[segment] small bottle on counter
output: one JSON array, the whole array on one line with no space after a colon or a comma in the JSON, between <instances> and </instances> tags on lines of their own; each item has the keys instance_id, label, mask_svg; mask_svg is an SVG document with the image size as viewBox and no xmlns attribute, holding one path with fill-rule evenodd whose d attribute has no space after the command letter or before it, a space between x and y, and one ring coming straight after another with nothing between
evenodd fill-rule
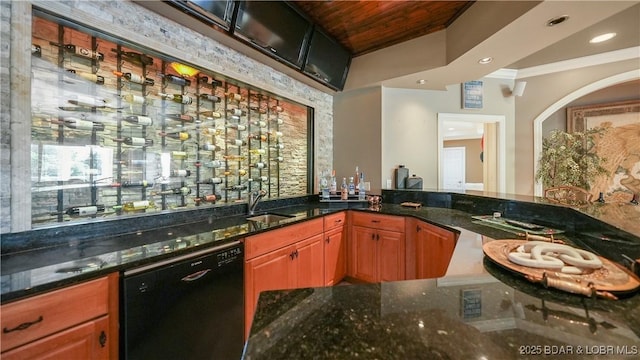
<instances>
[{"instance_id":1,"label":"small bottle on counter","mask_svg":"<svg viewBox=\"0 0 640 360\"><path fill-rule=\"evenodd\" d=\"M330 188L330 194L332 195L336 195L337 193L337 183L335 174L335 170L332 170Z\"/></svg>"},{"instance_id":2,"label":"small bottle on counter","mask_svg":"<svg viewBox=\"0 0 640 360\"><path fill-rule=\"evenodd\" d=\"M360 176L360 178L358 184L359 189L358 194L358 199L361 200L365 200L366 198L364 180L364 175L361 171Z\"/></svg>"},{"instance_id":3,"label":"small bottle on counter","mask_svg":"<svg viewBox=\"0 0 640 360\"><path fill-rule=\"evenodd\" d=\"M341 187L341 199L343 200L347 200L348 198L348 187L347 185L346 178L343 177L343 179Z\"/></svg>"},{"instance_id":4,"label":"small bottle on counter","mask_svg":"<svg viewBox=\"0 0 640 360\"><path fill-rule=\"evenodd\" d=\"M349 177L348 191L348 195L355 195L355 188L354 177Z\"/></svg>"}]
</instances>

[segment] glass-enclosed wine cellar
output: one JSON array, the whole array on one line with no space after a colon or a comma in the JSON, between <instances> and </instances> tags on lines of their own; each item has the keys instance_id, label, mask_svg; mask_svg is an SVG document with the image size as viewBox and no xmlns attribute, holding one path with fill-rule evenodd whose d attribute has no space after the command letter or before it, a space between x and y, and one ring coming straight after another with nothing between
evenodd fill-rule
<instances>
[{"instance_id":1,"label":"glass-enclosed wine cellar","mask_svg":"<svg viewBox=\"0 0 640 360\"><path fill-rule=\"evenodd\" d=\"M270 198L309 194L308 156L313 113L305 106L176 59L45 14L35 12L32 31L32 120L31 173L32 221L34 225L168 210L224 205L247 200L250 191L265 190Z\"/></svg>"}]
</instances>

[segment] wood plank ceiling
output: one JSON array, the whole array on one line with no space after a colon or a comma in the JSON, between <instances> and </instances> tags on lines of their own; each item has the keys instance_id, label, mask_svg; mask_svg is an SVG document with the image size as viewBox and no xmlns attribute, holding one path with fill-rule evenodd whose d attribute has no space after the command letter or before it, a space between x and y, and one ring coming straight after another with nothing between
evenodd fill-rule
<instances>
[{"instance_id":1,"label":"wood plank ceiling","mask_svg":"<svg viewBox=\"0 0 640 360\"><path fill-rule=\"evenodd\" d=\"M443 30L472 5L474 1L408 1L398 0L394 1L350 0L330 0L326 1L292 1L317 24L352 52L353 56L358 56L434 32Z\"/></svg>"}]
</instances>

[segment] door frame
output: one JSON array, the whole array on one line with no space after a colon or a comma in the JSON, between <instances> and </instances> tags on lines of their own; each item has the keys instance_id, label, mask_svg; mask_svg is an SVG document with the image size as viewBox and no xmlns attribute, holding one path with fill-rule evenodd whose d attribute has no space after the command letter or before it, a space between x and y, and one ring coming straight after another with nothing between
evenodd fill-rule
<instances>
[{"instance_id":1,"label":"door frame","mask_svg":"<svg viewBox=\"0 0 640 360\"><path fill-rule=\"evenodd\" d=\"M463 113L438 113L438 172L438 189L442 189L443 184L442 155L444 140L444 121L460 121L478 123L497 123L498 153L498 162L497 167L498 171L497 178L497 188L499 193L506 193L506 116L502 115L465 114Z\"/></svg>"}]
</instances>

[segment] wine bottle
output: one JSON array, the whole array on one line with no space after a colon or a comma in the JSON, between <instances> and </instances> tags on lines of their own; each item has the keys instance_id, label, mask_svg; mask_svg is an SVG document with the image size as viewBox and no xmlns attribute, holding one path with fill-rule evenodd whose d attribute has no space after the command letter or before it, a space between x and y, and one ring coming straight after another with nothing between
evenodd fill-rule
<instances>
[{"instance_id":1,"label":"wine bottle","mask_svg":"<svg viewBox=\"0 0 640 360\"><path fill-rule=\"evenodd\" d=\"M257 126L261 127L259 128L263 128L267 127L267 123L265 121L259 120L255 120L250 122L252 123L250 124Z\"/></svg>"},{"instance_id":2,"label":"wine bottle","mask_svg":"<svg viewBox=\"0 0 640 360\"><path fill-rule=\"evenodd\" d=\"M221 151L222 149L221 147L210 143L206 143L202 145L201 145L200 149L206 151Z\"/></svg>"},{"instance_id":3,"label":"wine bottle","mask_svg":"<svg viewBox=\"0 0 640 360\"><path fill-rule=\"evenodd\" d=\"M248 173L247 172L245 169L240 169L234 172L233 170L229 169L224 171L224 175L227 176L237 175L240 176L244 176Z\"/></svg>"},{"instance_id":4,"label":"wine bottle","mask_svg":"<svg viewBox=\"0 0 640 360\"><path fill-rule=\"evenodd\" d=\"M246 156L240 155L224 155L223 158L228 161L244 161L246 158Z\"/></svg>"},{"instance_id":5,"label":"wine bottle","mask_svg":"<svg viewBox=\"0 0 640 360\"><path fill-rule=\"evenodd\" d=\"M189 139L190 137L189 133L185 132L172 132L170 133L162 132L158 134L160 135L160 136L177 140L184 141Z\"/></svg>"},{"instance_id":6,"label":"wine bottle","mask_svg":"<svg viewBox=\"0 0 640 360\"><path fill-rule=\"evenodd\" d=\"M249 137L249 139L261 141L267 141L268 139L266 135L260 134L250 134Z\"/></svg>"},{"instance_id":7,"label":"wine bottle","mask_svg":"<svg viewBox=\"0 0 640 360\"><path fill-rule=\"evenodd\" d=\"M127 202L122 205L122 209L127 212L131 211L135 211L144 210L155 207L154 203L152 201L146 200L139 200L141 201L137 201Z\"/></svg>"},{"instance_id":8,"label":"wine bottle","mask_svg":"<svg viewBox=\"0 0 640 360\"><path fill-rule=\"evenodd\" d=\"M153 124L153 121L150 117L141 115L130 115L124 117L123 120L129 123L144 126L149 126Z\"/></svg>"},{"instance_id":9,"label":"wine bottle","mask_svg":"<svg viewBox=\"0 0 640 360\"><path fill-rule=\"evenodd\" d=\"M188 177L191 175L191 171L190 170L180 169L178 170L173 170L172 172L172 176L175 177Z\"/></svg>"},{"instance_id":10,"label":"wine bottle","mask_svg":"<svg viewBox=\"0 0 640 360\"><path fill-rule=\"evenodd\" d=\"M42 52L41 46L36 44L32 44L31 49L31 54L36 57L41 58Z\"/></svg>"},{"instance_id":11,"label":"wine bottle","mask_svg":"<svg viewBox=\"0 0 640 360\"><path fill-rule=\"evenodd\" d=\"M192 104L193 100L189 95L176 94L158 93L158 95L164 99L172 101L178 103L188 105L188 104Z\"/></svg>"},{"instance_id":12,"label":"wine bottle","mask_svg":"<svg viewBox=\"0 0 640 360\"><path fill-rule=\"evenodd\" d=\"M222 129L212 128L205 128L201 131L204 135L213 136L220 135L224 132L223 131Z\"/></svg>"},{"instance_id":13,"label":"wine bottle","mask_svg":"<svg viewBox=\"0 0 640 360\"><path fill-rule=\"evenodd\" d=\"M231 115L240 116L244 116L246 115L246 111L238 108L233 108L235 109L228 109L227 112Z\"/></svg>"},{"instance_id":14,"label":"wine bottle","mask_svg":"<svg viewBox=\"0 0 640 360\"><path fill-rule=\"evenodd\" d=\"M191 188L185 186L183 187L170 189L157 192L152 192L151 195L178 195L185 196L190 194L191 192Z\"/></svg>"},{"instance_id":15,"label":"wine bottle","mask_svg":"<svg viewBox=\"0 0 640 360\"><path fill-rule=\"evenodd\" d=\"M220 197L214 194L210 194L199 197L198 197L194 199L195 203L198 204L201 202L206 202L215 203Z\"/></svg>"},{"instance_id":16,"label":"wine bottle","mask_svg":"<svg viewBox=\"0 0 640 360\"><path fill-rule=\"evenodd\" d=\"M270 147L274 150L280 150L284 149L284 144L280 143L277 143L273 145Z\"/></svg>"},{"instance_id":17,"label":"wine bottle","mask_svg":"<svg viewBox=\"0 0 640 360\"><path fill-rule=\"evenodd\" d=\"M245 140L237 139L229 139L228 138L227 143L234 146L243 146L247 145L247 142Z\"/></svg>"},{"instance_id":18,"label":"wine bottle","mask_svg":"<svg viewBox=\"0 0 640 360\"><path fill-rule=\"evenodd\" d=\"M265 155L266 153L266 149L250 149L249 152L254 155Z\"/></svg>"},{"instance_id":19,"label":"wine bottle","mask_svg":"<svg viewBox=\"0 0 640 360\"><path fill-rule=\"evenodd\" d=\"M191 81L183 77L170 74L160 74L164 81L170 83L182 86L189 86L191 85Z\"/></svg>"},{"instance_id":20,"label":"wine bottle","mask_svg":"<svg viewBox=\"0 0 640 360\"><path fill-rule=\"evenodd\" d=\"M224 163L218 160L211 160L213 161L206 162L201 165L205 167L208 168L220 168L224 166Z\"/></svg>"},{"instance_id":21,"label":"wine bottle","mask_svg":"<svg viewBox=\"0 0 640 360\"><path fill-rule=\"evenodd\" d=\"M200 94L199 97L201 99L210 101L216 103L221 102L221 99L217 96L210 94Z\"/></svg>"},{"instance_id":22,"label":"wine bottle","mask_svg":"<svg viewBox=\"0 0 640 360\"><path fill-rule=\"evenodd\" d=\"M142 187L144 188L149 187L153 187L155 183L145 180L141 180L139 181L125 181L118 185L124 188L138 187Z\"/></svg>"},{"instance_id":23,"label":"wine bottle","mask_svg":"<svg viewBox=\"0 0 640 360\"><path fill-rule=\"evenodd\" d=\"M203 184L208 184L212 185L221 184L225 181L222 178L218 177L214 177L212 178L208 178L198 183Z\"/></svg>"},{"instance_id":24,"label":"wine bottle","mask_svg":"<svg viewBox=\"0 0 640 360\"><path fill-rule=\"evenodd\" d=\"M112 139L117 142L121 142L127 145L140 147L144 147L151 146L154 144L153 139L149 139L137 137L124 137L126 138L118 139Z\"/></svg>"},{"instance_id":25,"label":"wine bottle","mask_svg":"<svg viewBox=\"0 0 640 360\"><path fill-rule=\"evenodd\" d=\"M271 161L279 162L283 162L284 161L284 157L280 156L274 158L272 158Z\"/></svg>"},{"instance_id":26,"label":"wine bottle","mask_svg":"<svg viewBox=\"0 0 640 360\"><path fill-rule=\"evenodd\" d=\"M266 167L266 164L263 162L259 162L252 164L251 167L258 169L262 169Z\"/></svg>"},{"instance_id":27,"label":"wine bottle","mask_svg":"<svg viewBox=\"0 0 640 360\"><path fill-rule=\"evenodd\" d=\"M96 213L105 211L105 205L94 205L92 206L76 206L70 207L65 210L65 214L72 216L88 216L98 214Z\"/></svg>"},{"instance_id":28,"label":"wine bottle","mask_svg":"<svg viewBox=\"0 0 640 360\"><path fill-rule=\"evenodd\" d=\"M178 121L191 122L195 122L195 117L187 114L174 113L172 114L168 114L164 115L165 118L171 120Z\"/></svg>"},{"instance_id":29,"label":"wine bottle","mask_svg":"<svg viewBox=\"0 0 640 360\"><path fill-rule=\"evenodd\" d=\"M237 124L226 124L225 126L226 128L230 128L235 129L239 131L243 131L246 130L246 126L245 125Z\"/></svg>"},{"instance_id":30,"label":"wine bottle","mask_svg":"<svg viewBox=\"0 0 640 360\"><path fill-rule=\"evenodd\" d=\"M112 51L118 53L121 57L130 62L139 63L137 64L146 65L152 65L153 63L153 58L143 54L129 51L120 51L116 49L112 49Z\"/></svg>"},{"instance_id":31,"label":"wine bottle","mask_svg":"<svg viewBox=\"0 0 640 360\"><path fill-rule=\"evenodd\" d=\"M283 108L281 106L277 105L275 105L270 108L272 112L276 112L279 113L283 111Z\"/></svg>"},{"instance_id":32,"label":"wine bottle","mask_svg":"<svg viewBox=\"0 0 640 360\"><path fill-rule=\"evenodd\" d=\"M105 126L101 123L95 123L91 121L70 117L66 117L61 121L51 120L52 123L62 124L67 127L78 130L86 130L105 131Z\"/></svg>"},{"instance_id":33,"label":"wine bottle","mask_svg":"<svg viewBox=\"0 0 640 360\"><path fill-rule=\"evenodd\" d=\"M131 104L142 105L149 105L153 104L153 99L147 98L146 98L142 96L131 94L124 94L126 95L121 95L121 98L125 101Z\"/></svg>"},{"instance_id":34,"label":"wine bottle","mask_svg":"<svg viewBox=\"0 0 640 360\"><path fill-rule=\"evenodd\" d=\"M358 194L359 190L359 183L360 175L359 170L357 165L355 168L355 178L354 188L355 194Z\"/></svg>"},{"instance_id":35,"label":"wine bottle","mask_svg":"<svg viewBox=\"0 0 640 360\"><path fill-rule=\"evenodd\" d=\"M267 112L268 111L264 108L263 108L259 106L261 105L252 103L250 104L249 105L249 109L252 111L258 112L260 114L266 114Z\"/></svg>"},{"instance_id":36,"label":"wine bottle","mask_svg":"<svg viewBox=\"0 0 640 360\"><path fill-rule=\"evenodd\" d=\"M104 54L87 48L82 47L72 44L63 44L55 43L51 42L50 44L64 49L64 51L68 52L80 57L101 61L104 60Z\"/></svg>"},{"instance_id":37,"label":"wine bottle","mask_svg":"<svg viewBox=\"0 0 640 360\"><path fill-rule=\"evenodd\" d=\"M243 101L246 99L240 94L231 92L227 92L226 94L225 92L225 97L229 100L238 102Z\"/></svg>"},{"instance_id":38,"label":"wine bottle","mask_svg":"<svg viewBox=\"0 0 640 360\"><path fill-rule=\"evenodd\" d=\"M199 112L199 114L210 119L216 118L220 118L223 116L220 113L215 111L210 110L208 111L203 111Z\"/></svg>"},{"instance_id":39,"label":"wine bottle","mask_svg":"<svg viewBox=\"0 0 640 360\"><path fill-rule=\"evenodd\" d=\"M233 115L231 116L227 116L226 119L228 121L239 122L241 120L239 116Z\"/></svg>"},{"instance_id":40,"label":"wine bottle","mask_svg":"<svg viewBox=\"0 0 640 360\"><path fill-rule=\"evenodd\" d=\"M73 98L68 100L69 103L73 105L88 107L103 108L108 107L108 100L101 98L79 94L73 97Z\"/></svg>"},{"instance_id":41,"label":"wine bottle","mask_svg":"<svg viewBox=\"0 0 640 360\"><path fill-rule=\"evenodd\" d=\"M152 86L155 84L155 80L151 78L145 77L141 75L135 74L128 72L125 73L113 70L113 74L119 77L123 77L124 78L130 82L138 84Z\"/></svg>"},{"instance_id":42,"label":"wine bottle","mask_svg":"<svg viewBox=\"0 0 640 360\"><path fill-rule=\"evenodd\" d=\"M184 159L187 157L187 153L184 151L171 151L171 158L174 159Z\"/></svg>"},{"instance_id":43,"label":"wine bottle","mask_svg":"<svg viewBox=\"0 0 640 360\"><path fill-rule=\"evenodd\" d=\"M235 185L225 188L225 190L230 191L242 191L247 189L247 185L241 184L239 185Z\"/></svg>"},{"instance_id":44,"label":"wine bottle","mask_svg":"<svg viewBox=\"0 0 640 360\"><path fill-rule=\"evenodd\" d=\"M268 131L269 135L274 139L279 139L283 137L283 133L279 131Z\"/></svg>"},{"instance_id":45,"label":"wine bottle","mask_svg":"<svg viewBox=\"0 0 640 360\"><path fill-rule=\"evenodd\" d=\"M105 80L103 76L99 76L99 75L87 72L77 71L73 69L67 69L67 72L74 74L79 77L99 85L103 85Z\"/></svg>"},{"instance_id":46,"label":"wine bottle","mask_svg":"<svg viewBox=\"0 0 640 360\"><path fill-rule=\"evenodd\" d=\"M259 176L261 177L250 178L246 180L249 182L260 182L264 183L268 182L268 177L266 176Z\"/></svg>"},{"instance_id":47,"label":"wine bottle","mask_svg":"<svg viewBox=\"0 0 640 360\"><path fill-rule=\"evenodd\" d=\"M278 117L276 118L270 119L278 125L282 125L284 124L284 120Z\"/></svg>"}]
</instances>

